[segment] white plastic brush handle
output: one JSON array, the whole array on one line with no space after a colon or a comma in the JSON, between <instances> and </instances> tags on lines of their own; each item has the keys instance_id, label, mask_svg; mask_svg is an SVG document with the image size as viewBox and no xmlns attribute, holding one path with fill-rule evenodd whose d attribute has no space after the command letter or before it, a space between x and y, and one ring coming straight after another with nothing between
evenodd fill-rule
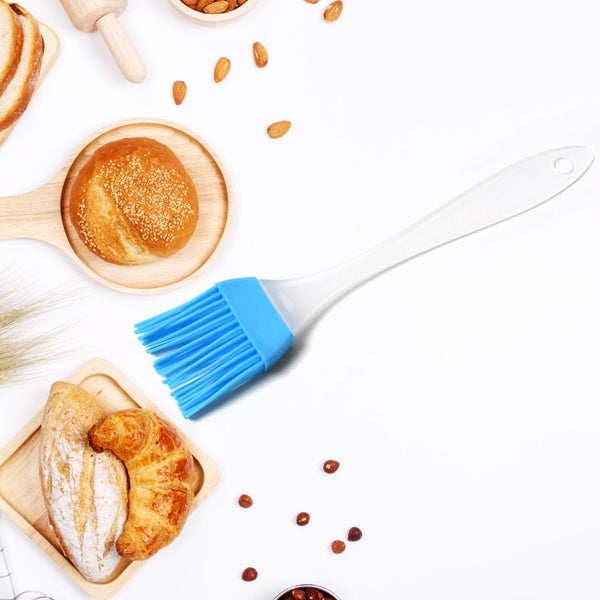
<instances>
[{"instance_id":1,"label":"white plastic brush handle","mask_svg":"<svg viewBox=\"0 0 600 600\"><path fill-rule=\"evenodd\" d=\"M591 166L594 156L591 150L585 147L566 147L548 151L527 158L500 171L444 205L415 224L354 259L316 274L288 280L259 280L265 291L295 336L324 309L355 287L389 268L430 250L525 212L549 200L576 182Z\"/></svg>"}]
</instances>

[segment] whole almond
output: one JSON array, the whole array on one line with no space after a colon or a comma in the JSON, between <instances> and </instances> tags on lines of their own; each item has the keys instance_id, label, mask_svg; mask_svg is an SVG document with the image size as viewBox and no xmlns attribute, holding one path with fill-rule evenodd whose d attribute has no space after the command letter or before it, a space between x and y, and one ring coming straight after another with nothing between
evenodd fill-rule
<instances>
[{"instance_id":1,"label":"whole almond","mask_svg":"<svg viewBox=\"0 0 600 600\"><path fill-rule=\"evenodd\" d=\"M238 7L240 7L244 4L245 4L247 0L238 0Z\"/></svg>"},{"instance_id":2,"label":"whole almond","mask_svg":"<svg viewBox=\"0 0 600 600\"><path fill-rule=\"evenodd\" d=\"M221 57L217 62L214 71L214 79L216 83L223 81L228 74L230 69L231 64L229 59L225 57Z\"/></svg>"},{"instance_id":3,"label":"whole almond","mask_svg":"<svg viewBox=\"0 0 600 600\"><path fill-rule=\"evenodd\" d=\"M187 87L184 81L178 80L173 83L172 91L174 100L177 105L180 105L183 101L186 95L187 91Z\"/></svg>"},{"instance_id":4,"label":"whole almond","mask_svg":"<svg viewBox=\"0 0 600 600\"><path fill-rule=\"evenodd\" d=\"M319 2L319 0L306 0L306 2L313 4L315 4Z\"/></svg>"},{"instance_id":5,"label":"whole almond","mask_svg":"<svg viewBox=\"0 0 600 600\"><path fill-rule=\"evenodd\" d=\"M204 13L209 14L220 14L225 12L228 10L229 4L227 0L218 0L207 5L204 9Z\"/></svg>"},{"instance_id":6,"label":"whole almond","mask_svg":"<svg viewBox=\"0 0 600 600\"><path fill-rule=\"evenodd\" d=\"M198 0L181 0L184 4L190 7L194 7L196 5L197 1Z\"/></svg>"},{"instance_id":7,"label":"whole almond","mask_svg":"<svg viewBox=\"0 0 600 600\"><path fill-rule=\"evenodd\" d=\"M343 0L336 0L330 4L325 10L324 14L324 18L326 22L332 22L337 21L341 14L343 7Z\"/></svg>"},{"instance_id":8,"label":"whole almond","mask_svg":"<svg viewBox=\"0 0 600 600\"><path fill-rule=\"evenodd\" d=\"M255 63L258 68L263 68L267 65L268 61L268 53L264 46L259 42L255 42L253 46L253 51Z\"/></svg>"},{"instance_id":9,"label":"whole almond","mask_svg":"<svg viewBox=\"0 0 600 600\"><path fill-rule=\"evenodd\" d=\"M198 0L197 5L196 3L195 10L197 11L202 12L205 7L213 1L211 0Z\"/></svg>"},{"instance_id":10,"label":"whole almond","mask_svg":"<svg viewBox=\"0 0 600 600\"><path fill-rule=\"evenodd\" d=\"M228 0L228 11L234 10L237 6L237 1L235 0Z\"/></svg>"},{"instance_id":11,"label":"whole almond","mask_svg":"<svg viewBox=\"0 0 600 600\"><path fill-rule=\"evenodd\" d=\"M269 126L267 130L268 135L273 139L281 138L283 136L288 132L291 126L291 122L286 120L282 120L274 123Z\"/></svg>"}]
</instances>

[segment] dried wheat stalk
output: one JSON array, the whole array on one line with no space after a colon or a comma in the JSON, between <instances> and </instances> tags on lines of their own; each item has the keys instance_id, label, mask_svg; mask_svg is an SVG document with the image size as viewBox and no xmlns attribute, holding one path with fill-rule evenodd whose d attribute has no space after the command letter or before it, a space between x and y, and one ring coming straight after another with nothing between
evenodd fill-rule
<instances>
[{"instance_id":1,"label":"dried wheat stalk","mask_svg":"<svg viewBox=\"0 0 600 600\"><path fill-rule=\"evenodd\" d=\"M71 294L67 291L46 291L41 294L33 290L31 285L26 285L19 279L3 271L0 275L0 384L18 377L34 374L36 368L46 361L57 357L60 352L58 345L58 336L63 328L45 329L40 332L42 317L65 305Z\"/></svg>"}]
</instances>

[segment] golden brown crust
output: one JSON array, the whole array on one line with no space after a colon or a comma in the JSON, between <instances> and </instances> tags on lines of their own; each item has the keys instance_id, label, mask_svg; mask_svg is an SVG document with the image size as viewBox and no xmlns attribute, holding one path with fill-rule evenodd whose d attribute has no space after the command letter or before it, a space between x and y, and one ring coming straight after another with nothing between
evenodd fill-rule
<instances>
[{"instance_id":1,"label":"golden brown crust","mask_svg":"<svg viewBox=\"0 0 600 600\"><path fill-rule=\"evenodd\" d=\"M12 53L12 59L6 64L6 68L0 73L0 95L2 94L16 73L22 51L24 34L21 22L16 16L15 11L7 4L1 0L0 1L3 7L11 17L14 25L14 29L12 43L12 47L8 49L8 53Z\"/></svg>"},{"instance_id":2,"label":"golden brown crust","mask_svg":"<svg viewBox=\"0 0 600 600\"><path fill-rule=\"evenodd\" d=\"M195 477L192 457L178 432L168 421L142 408L115 412L90 430L89 437L92 447L97 450L110 449L125 463L130 482L129 501L129 514L123 534L117 541L117 549L121 556L134 560L145 560L173 541L180 532L188 516L194 495Z\"/></svg>"},{"instance_id":3,"label":"golden brown crust","mask_svg":"<svg viewBox=\"0 0 600 600\"><path fill-rule=\"evenodd\" d=\"M166 145L150 138L137 137L118 140L104 145L97 149L75 178L70 197L70 215L73 226L88 249L108 262L129 265L148 263L173 254L185 246L195 231L198 219L198 200L195 185L179 159Z\"/></svg>"},{"instance_id":4,"label":"golden brown crust","mask_svg":"<svg viewBox=\"0 0 600 600\"><path fill-rule=\"evenodd\" d=\"M37 22L24 8L17 4L12 3L10 6L17 16L17 20L22 19L28 20L33 31L33 47L31 61L29 69L29 74L20 92L18 101L14 106L9 113L4 115L0 122L0 130L6 129L11 126L20 118L27 108L30 102L36 87L43 60L44 46L44 41ZM20 52L22 57L23 51Z\"/></svg>"},{"instance_id":5,"label":"golden brown crust","mask_svg":"<svg viewBox=\"0 0 600 600\"><path fill-rule=\"evenodd\" d=\"M100 455L93 451L88 442L88 430L105 417L105 413L95 398L81 388L67 383L57 382L51 388L41 427L39 462L40 478L51 527L63 552L88 581L101 582L110 578L122 560L116 549L116 541L121 534L127 517L127 474L123 463L111 452Z\"/></svg>"}]
</instances>

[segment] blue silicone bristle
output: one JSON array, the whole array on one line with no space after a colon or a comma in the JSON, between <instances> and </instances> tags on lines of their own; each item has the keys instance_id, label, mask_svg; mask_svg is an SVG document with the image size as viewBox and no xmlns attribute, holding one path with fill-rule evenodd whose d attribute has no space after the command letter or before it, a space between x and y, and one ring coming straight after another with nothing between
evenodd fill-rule
<instances>
[{"instance_id":1,"label":"blue silicone bristle","mask_svg":"<svg viewBox=\"0 0 600 600\"><path fill-rule=\"evenodd\" d=\"M149 353L158 356L154 364L156 371L163 377L184 416L190 418L225 394L270 368L293 344L293 335L267 296L257 278L240 278L222 282L187 303L139 323L135 327L135 332Z\"/></svg>"}]
</instances>

